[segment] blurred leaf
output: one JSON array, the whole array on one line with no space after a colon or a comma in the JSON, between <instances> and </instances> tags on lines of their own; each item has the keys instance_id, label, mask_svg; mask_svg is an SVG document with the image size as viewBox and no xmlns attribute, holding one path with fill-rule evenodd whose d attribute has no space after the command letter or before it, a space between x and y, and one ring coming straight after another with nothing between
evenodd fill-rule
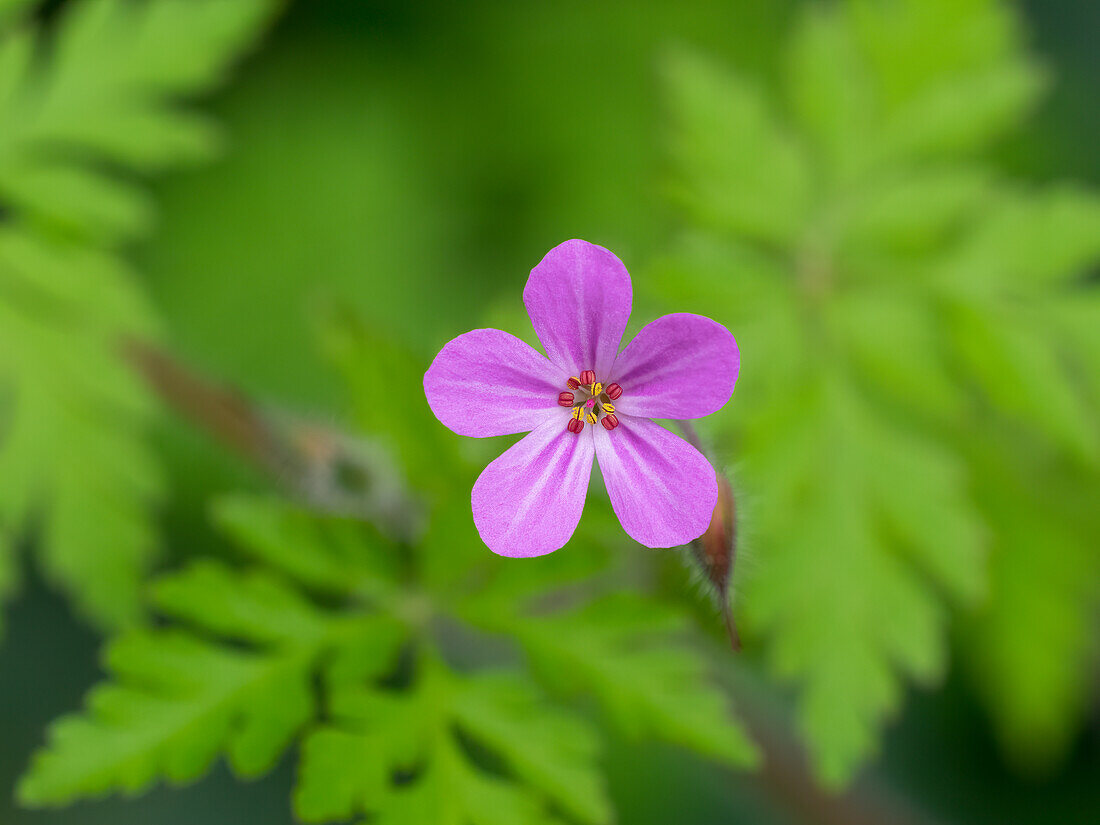
<instances>
[{"instance_id":1,"label":"blurred leaf","mask_svg":"<svg viewBox=\"0 0 1100 825\"><path fill-rule=\"evenodd\" d=\"M180 160L207 157L212 146L210 125L176 106L179 97L199 93L221 78L227 64L251 41L275 4L269 0L153 0L141 4L114 0L88 0L65 4L52 22L48 47L36 20L13 25L17 11L31 4L7 2L0 9L0 507L0 570L12 571L11 541L35 526L37 548L47 577L73 596L81 613L108 627L132 623L140 616L139 584L157 545L152 511L161 496L161 471L144 437L154 406L119 357L126 337L156 335L157 321L123 262L102 249L149 229L151 207L131 174L163 168ZM14 576L0 573L0 594L10 591Z\"/></svg>"},{"instance_id":2,"label":"blurred leaf","mask_svg":"<svg viewBox=\"0 0 1100 825\"><path fill-rule=\"evenodd\" d=\"M138 586L156 543L149 509L162 493L161 469L140 435L153 410L141 386L117 356L116 348L125 333L148 334L152 315L130 282L130 274L118 261L85 248L47 245L29 233L0 228L0 414L0 523L10 535L19 535L41 510L40 533L36 546L47 578L74 596L81 612L107 625L131 623L139 615Z\"/></svg>"},{"instance_id":3,"label":"blurred leaf","mask_svg":"<svg viewBox=\"0 0 1100 825\"><path fill-rule=\"evenodd\" d=\"M36 64L19 39L3 44L0 48L21 52L23 65L10 58L0 60L21 82L0 100L0 197L27 219L55 223L91 239L109 241L128 237L149 226L148 208L138 190L104 171L103 161L140 171L152 171L177 162L206 158L217 145L210 123L173 104L174 99L209 87L222 78L227 63L249 44L272 10L272 0L160 0L139 4L113 0L85 0L67 7L47 62ZM45 151L60 146L65 151Z\"/></svg>"},{"instance_id":4,"label":"blurred leaf","mask_svg":"<svg viewBox=\"0 0 1100 825\"><path fill-rule=\"evenodd\" d=\"M964 650L1005 745L1016 764L1030 771L1049 771L1074 738L1077 719L1088 712L1093 680L1089 662L1095 660L1094 620L1100 599L1100 558L1095 537L1100 534L1100 514L1095 505L1095 480L1063 466L1050 467L1009 459L1011 447L1005 437L985 437L970 448L976 472L976 496L988 513L995 514L990 598L964 630Z\"/></svg>"},{"instance_id":5,"label":"blurred leaf","mask_svg":"<svg viewBox=\"0 0 1100 825\"><path fill-rule=\"evenodd\" d=\"M670 56L663 65L674 121L670 150L678 172L672 196L703 224L769 242L789 241L807 210L810 184L805 160L797 144L781 129L761 88L711 61L681 51Z\"/></svg>"},{"instance_id":6,"label":"blurred leaf","mask_svg":"<svg viewBox=\"0 0 1100 825\"><path fill-rule=\"evenodd\" d=\"M675 289L734 330L746 358L734 403L716 417L719 443L736 445L751 500L747 519L759 556L737 591L750 628L765 634L776 671L801 683L800 714L820 776L831 784L844 784L875 747L876 730L900 700L903 676L929 682L944 669L948 597L966 606L993 599L987 616L1008 617L999 601L1012 591L1015 540L1006 540L1003 527L1020 517L978 495L972 485L983 473L964 443L973 428L1021 428L1057 466L1076 466L1095 483L1100 447L1097 382L1100 302L1086 299L1085 273L1100 262L1100 213L1096 194L1072 186L1026 192L1007 185L970 155L1021 122L1045 84L1042 70L1024 52L1014 11L992 0L850 0L806 6L790 38L784 86L771 96L765 84L680 55L667 76L674 135L674 195L689 226L657 271L657 291ZM1071 639L1069 619L1082 620L1087 597L1066 595L1064 577L1036 577L1032 604L1068 598L1063 639ZM988 686L1004 729L1007 707L1026 708L1036 693L1001 680ZM1061 543L1072 569L1090 528L1076 512ZM1000 645L996 665L981 669L983 679L1022 666L1027 648ZM1069 702L1055 716L1064 723L1075 711ZM1090 655L1066 641L1061 651ZM987 543L1006 550L984 558Z\"/></svg>"},{"instance_id":7,"label":"blurred leaf","mask_svg":"<svg viewBox=\"0 0 1100 825\"><path fill-rule=\"evenodd\" d=\"M682 615L658 603L637 596L604 597L580 609L566 613L498 619L518 637L539 676L561 691L591 693L603 708L608 718L627 736L653 738L683 747L731 765L743 767L755 765L758 753L739 724L730 716L728 699L707 682L703 658L673 636L687 628Z\"/></svg>"},{"instance_id":8,"label":"blurred leaf","mask_svg":"<svg viewBox=\"0 0 1100 825\"><path fill-rule=\"evenodd\" d=\"M215 524L253 559L290 576L310 588L338 593L348 593L360 588L370 591L382 589L399 574L396 549L386 544L377 533L361 521L341 516L322 516L276 498L238 495L222 497L213 504L212 513Z\"/></svg>"},{"instance_id":9,"label":"blurred leaf","mask_svg":"<svg viewBox=\"0 0 1100 825\"><path fill-rule=\"evenodd\" d=\"M11 20L16 20L40 0L0 0L0 27L9 25Z\"/></svg>"},{"instance_id":10,"label":"blurred leaf","mask_svg":"<svg viewBox=\"0 0 1100 825\"><path fill-rule=\"evenodd\" d=\"M345 381L356 421L363 431L382 437L398 451L397 456L410 478L424 487L437 490L454 480L454 469L458 461L454 439L443 436L447 432L431 413L424 398L423 375L431 361L415 355L391 335L387 335L355 315L345 312L329 315L322 328L323 342L330 358L339 369Z\"/></svg>"},{"instance_id":11,"label":"blurred leaf","mask_svg":"<svg viewBox=\"0 0 1100 825\"><path fill-rule=\"evenodd\" d=\"M979 530L972 505L961 497L960 465L945 451L877 418L851 390L836 381L813 380L758 425L745 475L751 488L768 491L754 513L765 566L745 580L742 601L752 628L772 634L770 654L778 674L805 682L798 709L823 781L838 786L875 748L874 732L884 715L897 708L901 673L926 682L941 676L946 652L941 630L947 613L923 578L928 575L967 599L981 592L984 582Z\"/></svg>"}]
</instances>

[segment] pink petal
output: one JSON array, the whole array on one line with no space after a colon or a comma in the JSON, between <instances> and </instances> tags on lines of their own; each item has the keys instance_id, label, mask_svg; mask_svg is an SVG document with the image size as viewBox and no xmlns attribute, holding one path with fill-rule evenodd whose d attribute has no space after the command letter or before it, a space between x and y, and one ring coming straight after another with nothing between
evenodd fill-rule
<instances>
[{"instance_id":1,"label":"pink petal","mask_svg":"<svg viewBox=\"0 0 1100 825\"><path fill-rule=\"evenodd\" d=\"M568 413L563 410L554 420L548 421L519 441L486 467L475 483L472 493L472 507L474 522L484 542L496 554L513 557L531 557L547 554L564 546L573 534L581 516L589 482L594 451L591 433L600 427L587 427L579 435L566 431Z\"/></svg>"},{"instance_id":2,"label":"pink petal","mask_svg":"<svg viewBox=\"0 0 1100 825\"><path fill-rule=\"evenodd\" d=\"M598 379L603 382L614 361L631 310L632 290L629 274L620 260L608 250L581 240L569 240L552 249L532 271L524 290L524 301L536 332L550 360L575 377L585 369L595 370Z\"/></svg>"},{"instance_id":3,"label":"pink petal","mask_svg":"<svg viewBox=\"0 0 1100 825\"><path fill-rule=\"evenodd\" d=\"M479 329L461 335L447 343L436 357L424 376L425 395L434 414L446 426L459 435L483 437L532 431L551 416L559 417L563 409L557 405L558 394L565 389L568 376L526 343L508 333L494 329ZM395 404L402 403L402 399L394 399Z\"/></svg>"},{"instance_id":4,"label":"pink petal","mask_svg":"<svg viewBox=\"0 0 1100 825\"><path fill-rule=\"evenodd\" d=\"M680 313L660 317L644 327L618 356L609 379L622 386L623 394L616 402L617 409L628 415L658 418L693 419L709 415L724 406L732 394L739 371L739 351L734 337L724 326L704 316Z\"/></svg>"},{"instance_id":5,"label":"pink petal","mask_svg":"<svg viewBox=\"0 0 1100 825\"><path fill-rule=\"evenodd\" d=\"M610 432L598 425L592 428L597 457L614 511L626 532L638 542L650 548L682 546L703 534L710 522L718 497L716 473L705 457L691 445L671 432L645 418L619 416L620 425Z\"/></svg>"}]
</instances>

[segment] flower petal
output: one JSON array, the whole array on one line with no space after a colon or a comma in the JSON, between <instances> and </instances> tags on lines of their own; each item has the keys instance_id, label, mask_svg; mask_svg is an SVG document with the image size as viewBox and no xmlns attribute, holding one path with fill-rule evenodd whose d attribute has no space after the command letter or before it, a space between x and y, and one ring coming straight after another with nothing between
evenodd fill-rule
<instances>
[{"instance_id":1,"label":"flower petal","mask_svg":"<svg viewBox=\"0 0 1100 825\"><path fill-rule=\"evenodd\" d=\"M519 441L486 467L475 483L472 493L472 507L474 522L484 542L496 554L514 557L533 557L553 552L566 544L575 530L582 512L590 477L594 450L590 427L578 434L567 432L568 415L563 411L561 415L545 423Z\"/></svg>"},{"instance_id":2,"label":"flower petal","mask_svg":"<svg viewBox=\"0 0 1100 825\"><path fill-rule=\"evenodd\" d=\"M626 532L639 543L649 547L672 547L685 544L703 534L710 522L718 497L717 477L714 469L698 450L668 430L647 419L619 415L620 425L609 433L600 426L593 427L596 453L614 511Z\"/></svg>"},{"instance_id":3,"label":"flower petal","mask_svg":"<svg viewBox=\"0 0 1100 825\"><path fill-rule=\"evenodd\" d=\"M524 302L536 332L550 360L573 376L586 369L595 370L598 378L606 383L605 377L613 364L631 310L632 288L629 274L620 260L608 250L581 240L569 240L552 249L532 271L524 290Z\"/></svg>"},{"instance_id":4,"label":"flower petal","mask_svg":"<svg viewBox=\"0 0 1100 825\"><path fill-rule=\"evenodd\" d=\"M657 418L691 419L706 416L720 409L731 397L739 371L739 350L733 335L722 325L706 317L687 313L661 316L644 327L617 358L609 379L622 386L623 394L615 406L627 415Z\"/></svg>"},{"instance_id":5,"label":"flower petal","mask_svg":"<svg viewBox=\"0 0 1100 825\"><path fill-rule=\"evenodd\" d=\"M424 377L424 390L429 405L440 422L459 435L485 437L531 431L562 409L557 405L558 394L566 388L567 375L529 345L508 333L494 329L478 329L459 336L446 344L433 361Z\"/></svg>"}]
</instances>

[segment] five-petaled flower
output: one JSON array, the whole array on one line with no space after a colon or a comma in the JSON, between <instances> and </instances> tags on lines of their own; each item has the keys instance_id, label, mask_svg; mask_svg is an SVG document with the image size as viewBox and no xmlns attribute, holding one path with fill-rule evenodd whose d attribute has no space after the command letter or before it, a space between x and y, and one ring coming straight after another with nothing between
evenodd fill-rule
<instances>
[{"instance_id":1,"label":"five-petaled flower","mask_svg":"<svg viewBox=\"0 0 1100 825\"><path fill-rule=\"evenodd\" d=\"M546 356L510 334L496 329L477 329L451 340L438 354L423 378L427 401L439 421L461 436L485 437L530 432L486 467L472 489L473 519L484 542L494 553L516 557L539 556L561 548L573 534L582 513L594 455L598 460L613 509L629 536L649 547L676 547L699 537L709 525L718 494L715 470L696 448L650 419L694 419L718 411L731 397L739 370L739 350L728 329L706 317L685 313L662 316L644 327L620 353L619 347L631 309L633 286L622 262L608 250L578 239L554 247L531 272L522 297Z\"/></svg>"}]
</instances>

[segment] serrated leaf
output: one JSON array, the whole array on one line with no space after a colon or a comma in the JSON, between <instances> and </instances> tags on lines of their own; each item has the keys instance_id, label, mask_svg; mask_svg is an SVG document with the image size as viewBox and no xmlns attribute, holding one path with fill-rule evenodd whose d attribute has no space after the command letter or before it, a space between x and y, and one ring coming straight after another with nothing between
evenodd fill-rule
<instances>
[{"instance_id":1,"label":"serrated leaf","mask_svg":"<svg viewBox=\"0 0 1100 825\"><path fill-rule=\"evenodd\" d=\"M267 0L153 0L136 4L121 0L85 0L66 4L51 19L49 49L41 48L41 22L28 16L7 28L31 4L7 1L0 12L0 163L0 415L0 531L14 539L36 527L35 546L47 579L73 595L80 613L107 627L133 624L140 616L139 582L150 564L157 543L153 511L161 495L161 472L145 438L155 407L120 355L127 337L156 335L157 320L121 259L102 251L149 228L150 206L131 173L161 168L209 147L210 124L179 108L178 99L206 90L254 36L275 4Z\"/></svg>"},{"instance_id":2,"label":"serrated leaf","mask_svg":"<svg viewBox=\"0 0 1100 825\"><path fill-rule=\"evenodd\" d=\"M579 821L596 825L612 820L612 812L600 775L592 768L600 746L590 728L576 715L549 707L533 688L513 673L481 674L463 686L454 698L454 719L462 731L500 756L511 771L559 805L568 814Z\"/></svg>"},{"instance_id":3,"label":"serrated leaf","mask_svg":"<svg viewBox=\"0 0 1100 825\"><path fill-rule=\"evenodd\" d=\"M64 717L51 727L49 747L37 754L17 790L21 803L32 806L65 804L80 796L92 796L116 789L129 793L140 792L161 775L176 783L191 781L206 771L219 751L226 750L232 767L243 775L254 775L268 769L314 710L309 680L309 660L301 654L253 654L214 647L184 633L166 632L132 632L109 648L106 662L118 681L101 686L89 694L87 714Z\"/></svg>"},{"instance_id":4,"label":"serrated leaf","mask_svg":"<svg viewBox=\"0 0 1100 825\"><path fill-rule=\"evenodd\" d=\"M746 517L755 562L738 593L750 630L764 630L776 669L804 686L799 713L821 776L842 785L874 747L882 718L896 707L903 679L932 680L943 670L947 598L973 604L988 589L983 547L999 533L996 510L980 511L970 485L970 458L952 438L962 427L1015 427L1053 456L1095 468L1100 434L1094 409L1100 396L1100 315L1087 299L1086 274L1100 259L1096 195L1077 187L1025 192L1005 185L971 155L1020 121L1046 83L1043 71L1023 52L1015 11L993 2L851 0L802 10L788 49L785 125L774 121L781 103L757 91L749 110L763 113L780 145L805 146L802 179L812 182L812 200L779 232L764 232L750 223L715 220L712 194L696 184L701 172L682 159L687 142L673 150L677 201L691 226L656 274L734 330L748 359L734 404L715 417L720 443L736 444L750 498ZM772 155L757 150L758 130L717 132L713 111L730 108L730 89L759 88L741 76L716 82L714 71L683 74L670 109L678 128L709 148L708 170L758 161L761 176L771 174ZM787 192L787 167L780 161L774 180L780 192Z\"/></svg>"},{"instance_id":5,"label":"serrated leaf","mask_svg":"<svg viewBox=\"0 0 1100 825\"><path fill-rule=\"evenodd\" d=\"M874 749L875 733L884 715L896 708L902 674L928 682L941 674L945 653L943 635L945 610L935 592L924 583L922 572L971 598L982 587L980 532L973 509L958 496L960 467L949 456L878 419L845 385L822 379L788 400L750 432L748 482L769 493L754 513L766 563L742 583L741 600L752 628L770 633L770 656L779 675L801 682L800 717L823 780L836 786L847 781L858 764ZM910 550L908 558L888 531L899 531ZM915 473L914 488L896 489L907 477L897 473ZM938 520L934 527L920 520L933 513Z\"/></svg>"},{"instance_id":6,"label":"serrated leaf","mask_svg":"<svg viewBox=\"0 0 1100 825\"><path fill-rule=\"evenodd\" d=\"M703 658L674 636L686 629L683 617L660 604L627 595L600 599L574 612L534 617L517 617L501 622L518 638L540 676L559 690L590 693L599 701L609 719L627 736L652 738L691 749L703 755L741 768L755 765L756 749L730 713L728 697L708 682Z\"/></svg>"},{"instance_id":7,"label":"serrated leaf","mask_svg":"<svg viewBox=\"0 0 1100 825\"><path fill-rule=\"evenodd\" d=\"M313 731L305 741L295 799L297 813L304 821L344 820L358 813L373 814L374 821L396 823L443 823L447 825L501 825L518 822L555 823L546 802L559 802L583 822L604 823L610 813L599 780L594 772L592 735L578 719L543 708L531 688L513 675L483 676L467 680L451 672L435 659L427 656L419 661L413 692L401 694L353 685L333 696L333 724ZM488 748L518 780L530 782L530 788L477 764L456 735L456 726L483 747ZM405 775L400 783L393 780L396 773Z\"/></svg>"},{"instance_id":8,"label":"serrated leaf","mask_svg":"<svg viewBox=\"0 0 1100 825\"><path fill-rule=\"evenodd\" d=\"M267 771L315 712L314 675L323 671L330 685L346 685L390 669L406 633L397 621L383 615L323 611L271 574L235 572L215 561L200 561L181 572L159 580L154 599L163 612L209 634L238 643L230 646L176 627L132 632L109 645L105 661L112 680L92 690L84 713L61 718L51 729L48 745L35 756L19 787L20 799L29 806L55 805L115 790L136 794L161 777L177 783L194 780L206 772L218 753L225 753L231 767L242 776L254 776Z\"/></svg>"},{"instance_id":9,"label":"serrated leaf","mask_svg":"<svg viewBox=\"0 0 1100 825\"><path fill-rule=\"evenodd\" d=\"M11 535L20 534L35 508L44 507L38 551L48 578L77 598L81 612L107 625L126 624L138 616L138 584L156 545L150 510L160 496L161 478L154 456L139 436L154 411L144 392L116 355L119 338L128 332L146 333L154 326L149 311L128 280L128 273L111 258L81 248L50 246L28 234L9 229L0 232L0 389L0 464L0 522Z\"/></svg>"}]
</instances>

